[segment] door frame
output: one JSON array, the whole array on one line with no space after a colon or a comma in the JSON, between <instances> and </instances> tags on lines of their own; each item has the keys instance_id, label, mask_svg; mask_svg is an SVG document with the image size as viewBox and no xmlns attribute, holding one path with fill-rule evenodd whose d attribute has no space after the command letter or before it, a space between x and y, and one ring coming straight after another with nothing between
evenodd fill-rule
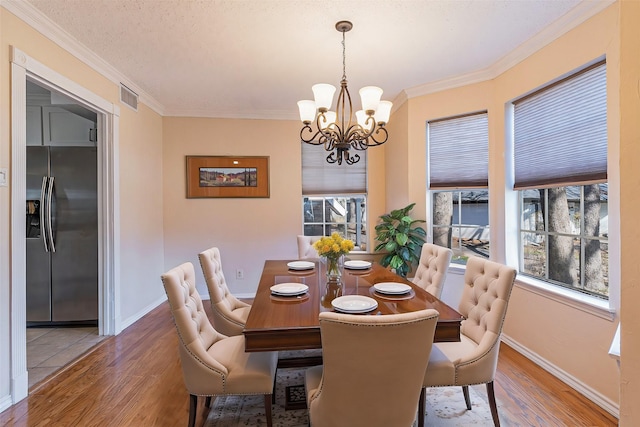
<instances>
[{"instance_id":1,"label":"door frame","mask_svg":"<svg viewBox=\"0 0 640 427\"><path fill-rule=\"evenodd\" d=\"M97 113L98 127L98 259L99 335L116 335L120 330L120 311L118 281L119 273L120 239L119 162L118 157L120 108L32 58L16 47L11 45L11 225L10 281L11 297L10 306L11 328L11 396L14 404L28 395L28 378L26 352L26 234L24 223L24 212L26 200L26 83L28 79L48 89L59 92L73 99L85 107Z\"/></svg>"}]
</instances>

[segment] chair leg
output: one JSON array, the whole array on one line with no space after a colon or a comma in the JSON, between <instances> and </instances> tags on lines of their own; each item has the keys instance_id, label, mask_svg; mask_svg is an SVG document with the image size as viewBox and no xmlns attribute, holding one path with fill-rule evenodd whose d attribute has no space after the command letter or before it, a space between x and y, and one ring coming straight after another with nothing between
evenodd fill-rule
<instances>
[{"instance_id":1,"label":"chair leg","mask_svg":"<svg viewBox=\"0 0 640 427\"><path fill-rule=\"evenodd\" d=\"M500 427L500 423L498 414L497 407L494 390L494 386L493 381L486 383L486 385L488 398L491 412L495 427Z\"/></svg>"},{"instance_id":2,"label":"chair leg","mask_svg":"<svg viewBox=\"0 0 640 427\"><path fill-rule=\"evenodd\" d=\"M195 426L195 422L197 410L197 401L198 397L196 395L190 394L190 401L189 418L188 427L193 427Z\"/></svg>"},{"instance_id":3,"label":"chair leg","mask_svg":"<svg viewBox=\"0 0 640 427\"><path fill-rule=\"evenodd\" d=\"M469 391L469 387L467 386L462 386L463 392L464 397L467 409L467 410L471 410L472 408L470 400Z\"/></svg>"},{"instance_id":4,"label":"chair leg","mask_svg":"<svg viewBox=\"0 0 640 427\"><path fill-rule=\"evenodd\" d=\"M277 371L277 366L274 375L273 385L272 394L274 397L275 400L276 391L276 387Z\"/></svg>"},{"instance_id":5,"label":"chair leg","mask_svg":"<svg viewBox=\"0 0 640 427\"><path fill-rule=\"evenodd\" d=\"M265 394L264 397L264 401L265 411L266 415L267 427L272 427L272 396L274 395L269 394Z\"/></svg>"},{"instance_id":6,"label":"chair leg","mask_svg":"<svg viewBox=\"0 0 640 427\"><path fill-rule=\"evenodd\" d=\"M418 427L424 427L425 409L425 402L426 394L425 392L426 388L422 387L420 394L419 400L418 413Z\"/></svg>"}]
</instances>

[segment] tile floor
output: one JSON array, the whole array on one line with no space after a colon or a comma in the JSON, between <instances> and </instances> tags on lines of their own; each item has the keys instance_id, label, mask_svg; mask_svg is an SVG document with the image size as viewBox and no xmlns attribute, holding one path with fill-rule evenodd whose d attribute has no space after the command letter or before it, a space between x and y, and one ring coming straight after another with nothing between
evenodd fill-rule
<instances>
[{"instance_id":1,"label":"tile floor","mask_svg":"<svg viewBox=\"0 0 640 427\"><path fill-rule=\"evenodd\" d=\"M47 328L46 328L27 328L27 365L30 388L69 363L84 353L108 336L98 336L98 329L94 327Z\"/></svg>"}]
</instances>

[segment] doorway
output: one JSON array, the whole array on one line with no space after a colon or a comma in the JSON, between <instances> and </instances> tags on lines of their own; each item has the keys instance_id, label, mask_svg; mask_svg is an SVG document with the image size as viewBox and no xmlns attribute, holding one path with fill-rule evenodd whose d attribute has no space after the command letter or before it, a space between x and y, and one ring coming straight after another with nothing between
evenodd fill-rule
<instances>
[{"instance_id":1,"label":"doorway","mask_svg":"<svg viewBox=\"0 0 640 427\"><path fill-rule=\"evenodd\" d=\"M27 80L26 125L26 198L26 274L27 366L30 390L90 350L104 338L98 331L98 244L97 179L97 113L67 97Z\"/></svg>"},{"instance_id":2,"label":"doorway","mask_svg":"<svg viewBox=\"0 0 640 427\"><path fill-rule=\"evenodd\" d=\"M119 253L119 240L118 236L119 222L118 162L117 157L119 117L119 108L88 90L54 71L12 46L11 51L11 125L12 132L11 189L11 340L6 344L10 345L11 394L14 404L28 395L28 375L26 355L27 340L26 335L26 234L24 217L26 202L26 85L28 80L46 89L58 92L95 113L99 131L97 135L98 147L97 151L98 175L97 179L98 195L98 331L99 335L113 335L117 333L116 316L119 306L115 298Z\"/></svg>"}]
</instances>

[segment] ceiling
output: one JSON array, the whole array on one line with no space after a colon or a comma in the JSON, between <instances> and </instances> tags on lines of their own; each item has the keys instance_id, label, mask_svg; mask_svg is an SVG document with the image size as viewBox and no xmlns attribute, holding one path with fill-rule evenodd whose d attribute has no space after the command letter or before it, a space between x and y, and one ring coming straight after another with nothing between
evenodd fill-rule
<instances>
[{"instance_id":1,"label":"ceiling","mask_svg":"<svg viewBox=\"0 0 640 427\"><path fill-rule=\"evenodd\" d=\"M217 117L298 119L296 101L312 98L311 85L322 82L338 85L342 74L342 34L333 27L338 20L351 20L354 26L346 35L346 73L355 106L359 108L358 88L368 85L380 86L384 91L383 98L399 103L407 98L462 84L492 78L610 4L610 0L283 0L25 0L3 0L3 4L21 2L23 7L31 5L39 10L32 13L42 22L51 24L50 20L115 69L123 81L163 115Z\"/></svg>"}]
</instances>

